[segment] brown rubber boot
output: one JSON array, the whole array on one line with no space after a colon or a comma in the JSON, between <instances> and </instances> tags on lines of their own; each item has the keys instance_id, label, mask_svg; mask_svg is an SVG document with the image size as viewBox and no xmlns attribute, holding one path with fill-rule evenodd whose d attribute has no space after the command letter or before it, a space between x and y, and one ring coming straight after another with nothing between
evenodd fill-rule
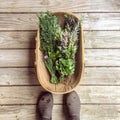
<instances>
[{"instance_id":1,"label":"brown rubber boot","mask_svg":"<svg viewBox=\"0 0 120 120\"><path fill-rule=\"evenodd\" d=\"M40 98L38 106L39 111L41 119L39 120L51 120L52 116L53 100L53 95L52 94L47 92L48 93L44 93Z\"/></svg>"},{"instance_id":2,"label":"brown rubber boot","mask_svg":"<svg viewBox=\"0 0 120 120\"><path fill-rule=\"evenodd\" d=\"M74 91L70 93L69 93L63 96L65 97L64 101L65 99L66 108L67 106L67 111L69 116L69 120L80 120L80 100L78 94Z\"/></svg>"}]
</instances>

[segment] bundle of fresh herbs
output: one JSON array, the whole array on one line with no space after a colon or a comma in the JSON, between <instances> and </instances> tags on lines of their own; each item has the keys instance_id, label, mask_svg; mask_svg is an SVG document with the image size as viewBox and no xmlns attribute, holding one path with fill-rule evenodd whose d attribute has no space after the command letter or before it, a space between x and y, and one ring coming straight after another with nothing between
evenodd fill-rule
<instances>
[{"instance_id":1,"label":"bundle of fresh herbs","mask_svg":"<svg viewBox=\"0 0 120 120\"><path fill-rule=\"evenodd\" d=\"M80 24L81 23L71 16L66 14L64 15L65 21L64 25L62 28L58 23L58 17L54 15L50 12L42 12L38 14L40 31L40 40L41 44L40 49L43 53L44 55L44 61L47 68L50 74L51 78L50 82L55 84L63 80L64 80L65 77L73 75L75 70L75 53L76 53L79 36L78 31L79 33Z\"/></svg>"}]
</instances>

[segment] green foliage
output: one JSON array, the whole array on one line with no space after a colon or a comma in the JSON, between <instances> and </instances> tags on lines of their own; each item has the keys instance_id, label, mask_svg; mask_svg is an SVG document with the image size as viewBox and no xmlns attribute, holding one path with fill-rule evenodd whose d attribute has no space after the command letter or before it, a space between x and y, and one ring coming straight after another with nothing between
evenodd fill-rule
<instances>
[{"instance_id":1,"label":"green foliage","mask_svg":"<svg viewBox=\"0 0 120 120\"><path fill-rule=\"evenodd\" d=\"M57 83L64 79L64 77L69 76L71 76L73 73L74 75L75 67L75 54L77 49L78 37L78 33L80 24L71 16L65 15L66 22L65 23L64 28L61 28L59 24L58 25L58 20L57 16L51 14L51 12L42 12L38 14L40 30L40 34L41 46L40 50L43 52L45 60L45 64L51 76L51 83Z\"/></svg>"},{"instance_id":2,"label":"green foliage","mask_svg":"<svg viewBox=\"0 0 120 120\"><path fill-rule=\"evenodd\" d=\"M45 62L46 66L50 73L51 77L51 83L58 83L58 80L55 74L55 70L52 59L49 57L49 58L45 60Z\"/></svg>"}]
</instances>

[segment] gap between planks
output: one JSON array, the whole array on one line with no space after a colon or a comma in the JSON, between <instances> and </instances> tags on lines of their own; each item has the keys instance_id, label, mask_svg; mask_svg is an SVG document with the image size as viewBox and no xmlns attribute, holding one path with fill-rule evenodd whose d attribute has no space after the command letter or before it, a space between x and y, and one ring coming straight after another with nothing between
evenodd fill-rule
<instances>
[{"instance_id":1,"label":"gap between planks","mask_svg":"<svg viewBox=\"0 0 120 120\"><path fill-rule=\"evenodd\" d=\"M37 32L37 28L36 30L0 30L0 32ZM120 30L116 30L112 29L114 30L82 30L85 32L86 31L90 32L99 31L120 31Z\"/></svg>"},{"instance_id":2,"label":"gap between planks","mask_svg":"<svg viewBox=\"0 0 120 120\"><path fill-rule=\"evenodd\" d=\"M78 86L99 86L97 87L104 86L120 86L120 84L115 85L117 84L81 84ZM15 84L17 85L0 85L0 87L29 87L38 86L42 86L38 84L34 85L21 85L17 84L19 85Z\"/></svg>"},{"instance_id":3,"label":"gap between planks","mask_svg":"<svg viewBox=\"0 0 120 120\"><path fill-rule=\"evenodd\" d=\"M81 105L90 105L94 106L99 105L107 105L105 106L115 105L120 106L120 103L81 103ZM37 101L36 104L0 104L0 108L2 106L28 106L37 105ZM64 104L60 103L53 103L53 105L66 105L63 103Z\"/></svg>"},{"instance_id":4,"label":"gap between planks","mask_svg":"<svg viewBox=\"0 0 120 120\"><path fill-rule=\"evenodd\" d=\"M80 12L75 12L69 11L75 14L86 13L120 13L120 12L116 11L117 12L113 11L107 12L108 11L104 11L98 12L100 11L93 12L95 11L90 12L92 11ZM35 14L40 12L0 12L0 14Z\"/></svg>"},{"instance_id":5,"label":"gap between planks","mask_svg":"<svg viewBox=\"0 0 120 120\"><path fill-rule=\"evenodd\" d=\"M0 48L0 50L35 50L35 48ZM119 51L120 48L85 48L86 50L93 49L103 49L101 50L106 49L118 49Z\"/></svg>"}]
</instances>

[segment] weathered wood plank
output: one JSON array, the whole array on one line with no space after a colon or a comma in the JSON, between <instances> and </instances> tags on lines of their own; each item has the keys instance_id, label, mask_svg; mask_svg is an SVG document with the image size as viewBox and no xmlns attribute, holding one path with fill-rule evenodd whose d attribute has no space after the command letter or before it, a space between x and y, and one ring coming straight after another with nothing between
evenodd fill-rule
<instances>
[{"instance_id":1,"label":"weathered wood plank","mask_svg":"<svg viewBox=\"0 0 120 120\"><path fill-rule=\"evenodd\" d=\"M86 31L84 32L85 42L85 48L120 48L120 31Z\"/></svg>"},{"instance_id":2,"label":"weathered wood plank","mask_svg":"<svg viewBox=\"0 0 120 120\"><path fill-rule=\"evenodd\" d=\"M0 68L0 85L39 85L39 83L36 77L36 75L35 68Z\"/></svg>"},{"instance_id":3,"label":"weathered wood plank","mask_svg":"<svg viewBox=\"0 0 120 120\"><path fill-rule=\"evenodd\" d=\"M101 120L119 120L120 118L120 106L118 105L81 105L80 115L80 119L83 120L87 120L89 117L89 120L96 120L94 119ZM0 119L2 120L6 119L7 120L17 120L15 119L24 120L37 120L41 119L39 118L39 114L40 113L36 112L36 105L19 105L15 106L0 106ZM63 107L60 105L54 105L53 109L52 120L66 120L65 117L66 116L64 112L63 111Z\"/></svg>"},{"instance_id":4,"label":"weathered wood plank","mask_svg":"<svg viewBox=\"0 0 120 120\"><path fill-rule=\"evenodd\" d=\"M89 104L94 103L105 104L109 103L112 104L112 103L116 104L120 104L120 86L78 86L76 90L81 99L81 103L85 103ZM38 98L42 91L44 91L42 87L38 86L11 86L9 87L0 87L0 102L1 106L3 104L36 104ZM62 104L62 95L54 95L54 103L57 104Z\"/></svg>"},{"instance_id":5,"label":"weathered wood plank","mask_svg":"<svg viewBox=\"0 0 120 120\"><path fill-rule=\"evenodd\" d=\"M22 106L24 105L20 106L22 105L18 105L16 106L0 106L0 111L1 115L0 113L0 119L2 120L6 119L7 120L19 120L17 119L22 120L38 120L40 119L35 117L37 116L36 110L36 106L34 105L32 105L28 106L30 105L26 105Z\"/></svg>"},{"instance_id":6,"label":"weathered wood plank","mask_svg":"<svg viewBox=\"0 0 120 120\"><path fill-rule=\"evenodd\" d=\"M38 20L36 14L0 14L0 30L36 30L38 26Z\"/></svg>"},{"instance_id":7,"label":"weathered wood plank","mask_svg":"<svg viewBox=\"0 0 120 120\"><path fill-rule=\"evenodd\" d=\"M85 50L85 65L88 66L120 66L120 49L89 49Z\"/></svg>"},{"instance_id":8,"label":"weathered wood plank","mask_svg":"<svg viewBox=\"0 0 120 120\"><path fill-rule=\"evenodd\" d=\"M120 85L120 67L86 67L84 72L84 76L82 81L81 81L80 85ZM39 83L36 77L35 68L0 68L0 83L1 87L3 85L39 85Z\"/></svg>"},{"instance_id":9,"label":"weathered wood plank","mask_svg":"<svg viewBox=\"0 0 120 120\"><path fill-rule=\"evenodd\" d=\"M120 13L106 13L108 14L104 13L80 13L75 15L78 15L79 17L84 16L83 29L86 30L120 30L120 15L119 15ZM0 14L0 30L36 30L38 26L38 20L36 14Z\"/></svg>"},{"instance_id":10,"label":"weathered wood plank","mask_svg":"<svg viewBox=\"0 0 120 120\"><path fill-rule=\"evenodd\" d=\"M92 120L119 120L120 118L120 111L119 113L120 109L120 105L116 106L118 105L81 105L80 116L80 120L89 120L87 119ZM59 105L60 106L56 105L53 110L53 119L56 120L68 120L70 119L66 119L66 116L63 111L63 106Z\"/></svg>"},{"instance_id":11,"label":"weathered wood plank","mask_svg":"<svg viewBox=\"0 0 120 120\"><path fill-rule=\"evenodd\" d=\"M85 43L85 48L120 48L120 31L84 31ZM10 32L0 32L0 48L35 48L35 40L36 32L30 31L17 31L12 32L8 31Z\"/></svg>"},{"instance_id":12,"label":"weathered wood plank","mask_svg":"<svg viewBox=\"0 0 120 120\"><path fill-rule=\"evenodd\" d=\"M116 0L114 3L114 0L108 0L110 1L102 0L91 0L87 1L81 0L76 0L75 2L70 0L65 1L63 0L51 0L53 1L49 0L38 0L34 1L30 0L23 1L25 0L18 1L14 0L8 1L10 0L3 1L5 0L0 0L1 8L0 6L0 11L3 12L34 12L50 10L68 10L76 12L104 12L102 11L107 12L119 12L120 10L120 4L119 0Z\"/></svg>"},{"instance_id":13,"label":"weathered wood plank","mask_svg":"<svg viewBox=\"0 0 120 120\"><path fill-rule=\"evenodd\" d=\"M84 16L83 26L84 30L120 30L120 25L119 27L120 21L119 23L120 19L120 15L119 15L120 13L95 13L97 14L91 13L88 13L84 14L79 14L79 16Z\"/></svg>"},{"instance_id":14,"label":"weathered wood plank","mask_svg":"<svg viewBox=\"0 0 120 120\"><path fill-rule=\"evenodd\" d=\"M120 66L120 49L86 49L85 52L85 65L88 66ZM0 50L0 67L23 67L34 66L34 50L30 50L26 49L22 50L23 49L18 50L20 49L14 49L16 50L10 49L12 50Z\"/></svg>"},{"instance_id":15,"label":"weathered wood plank","mask_svg":"<svg viewBox=\"0 0 120 120\"><path fill-rule=\"evenodd\" d=\"M112 85L120 85L120 67L86 67L85 70L84 74L83 79L81 82L81 84L91 84L96 85L94 84L105 85L109 85L107 86Z\"/></svg>"},{"instance_id":16,"label":"weathered wood plank","mask_svg":"<svg viewBox=\"0 0 120 120\"><path fill-rule=\"evenodd\" d=\"M15 32L16 31L12 32L0 32L0 48L35 48L35 42L36 32L33 32L31 31L32 32L28 31L30 32L26 31L28 32L24 31L19 31Z\"/></svg>"},{"instance_id":17,"label":"weathered wood plank","mask_svg":"<svg viewBox=\"0 0 120 120\"><path fill-rule=\"evenodd\" d=\"M18 50L14 49L16 50L1 50L0 53L0 66L2 67L6 67L4 66L9 67L15 67L19 66L23 67L23 66L27 67L30 66L34 66L34 59L35 55L34 57L34 51L32 50Z\"/></svg>"}]
</instances>

